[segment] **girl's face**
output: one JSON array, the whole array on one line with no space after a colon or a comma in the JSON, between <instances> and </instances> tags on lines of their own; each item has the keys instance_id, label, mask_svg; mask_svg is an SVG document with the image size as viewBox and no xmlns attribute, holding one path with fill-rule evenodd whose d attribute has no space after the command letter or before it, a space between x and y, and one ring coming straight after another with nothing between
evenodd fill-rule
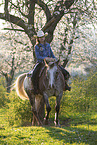
<instances>
[{"instance_id":1,"label":"girl's face","mask_svg":"<svg viewBox=\"0 0 97 145\"><path fill-rule=\"evenodd\" d=\"M45 36L41 37L39 37L39 40L41 44L44 44L45 38Z\"/></svg>"}]
</instances>

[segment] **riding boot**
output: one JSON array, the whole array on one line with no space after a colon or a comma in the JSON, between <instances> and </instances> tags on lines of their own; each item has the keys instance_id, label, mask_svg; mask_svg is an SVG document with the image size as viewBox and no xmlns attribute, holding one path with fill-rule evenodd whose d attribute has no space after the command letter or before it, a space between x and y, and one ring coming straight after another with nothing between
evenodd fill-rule
<instances>
[{"instance_id":1,"label":"riding boot","mask_svg":"<svg viewBox=\"0 0 97 145\"><path fill-rule=\"evenodd\" d=\"M33 73L33 69L27 73L27 77L30 77L31 78Z\"/></svg>"},{"instance_id":2,"label":"riding boot","mask_svg":"<svg viewBox=\"0 0 97 145\"><path fill-rule=\"evenodd\" d=\"M27 77L31 77L32 83L33 83L34 91L34 93L33 91L34 95L39 94L39 76L40 70L43 66L43 63L37 63L34 68L34 69L30 71L27 75Z\"/></svg>"},{"instance_id":3,"label":"riding boot","mask_svg":"<svg viewBox=\"0 0 97 145\"><path fill-rule=\"evenodd\" d=\"M64 91L68 90L69 92L71 89L72 88L68 86L67 82L70 77L70 75L68 71L61 66L59 66L64 76L65 82L65 86Z\"/></svg>"},{"instance_id":4,"label":"riding boot","mask_svg":"<svg viewBox=\"0 0 97 145\"><path fill-rule=\"evenodd\" d=\"M35 82L34 87L34 93L33 91L34 95L37 95L39 93L38 88Z\"/></svg>"},{"instance_id":5,"label":"riding boot","mask_svg":"<svg viewBox=\"0 0 97 145\"><path fill-rule=\"evenodd\" d=\"M68 86L67 82L65 82L65 86L64 91L68 90L69 92L71 89L72 88Z\"/></svg>"}]
</instances>

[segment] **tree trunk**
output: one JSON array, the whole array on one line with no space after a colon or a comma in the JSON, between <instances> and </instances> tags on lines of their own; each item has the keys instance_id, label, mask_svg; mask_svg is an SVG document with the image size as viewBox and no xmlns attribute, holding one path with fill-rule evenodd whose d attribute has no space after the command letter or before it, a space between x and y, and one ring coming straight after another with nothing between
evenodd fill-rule
<instances>
[{"instance_id":1,"label":"tree trunk","mask_svg":"<svg viewBox=\"0 0 97 145\"><path fill-rule=\"evenodd\" d=\"M10 75L7 79L6 77L6 81L7 85L6 84L7 88L7 92L10 93L11 86L12 82L12 78L11 80Z\"/></svg>"}]
</instances>

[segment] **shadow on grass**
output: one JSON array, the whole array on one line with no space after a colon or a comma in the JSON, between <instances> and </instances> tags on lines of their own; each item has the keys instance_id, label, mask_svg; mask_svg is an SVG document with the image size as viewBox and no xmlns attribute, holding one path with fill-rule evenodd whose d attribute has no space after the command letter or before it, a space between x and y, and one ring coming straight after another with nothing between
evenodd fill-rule
<instances>
[{"instance_id":1,"label":"shadow on grass","mask_svg":"<svg viewBox=\"0 0 97 145\"><path fill-rule=\"evenodd\" d=\"M50 131L48 133L50 137L57 140L62 141L65 143L70 143L70 144L74 143L79 144L77 143L82 143L92 145L96 145L97 143L97 131L95 131L84 129L79 128L75 127L60 127L62 128L56 127L46 127L44 128Z\"/></svg>"}]
</instances>

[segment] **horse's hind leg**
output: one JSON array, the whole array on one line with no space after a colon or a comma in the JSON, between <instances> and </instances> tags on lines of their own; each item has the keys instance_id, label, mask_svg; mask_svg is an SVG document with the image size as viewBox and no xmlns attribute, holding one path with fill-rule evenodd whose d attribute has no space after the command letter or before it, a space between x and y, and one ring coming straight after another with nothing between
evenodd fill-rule
<instances>
[{"instance_id":1,"label":"horse's hind leg","mask_svg":"<svg viewBox=\"0 0 97 145\"><path fill-rule=\"evenodd\" d=\"M32 125L36 125L36 121L38 125L38 126L43 125L40 119L36 110L35 111L33 107L32 110L33 114L33 118Z\"/></svg>"},{"instance_id":2,"label":"horse's hind leg","mask_svg":"<svg viewBox=\"0 0 97 145\"><path fill-rule=\"evenodd\" d=\"M49 102L48 97L45 93L44 95L44 99L46 104L46 109L47 113L44 119L45 122L43 123L46 125L48 125L49 114L51 110L51 108Z\"/></svg>"},{"instance_id":3,"label":"horse's hind leg","mask_svg":"<svg viewBox=\"0 0 97 145\"><path fill-rule=\"evenodd\" d=\"M38 113L35 107L35 95L31 94L33 93L29 91L26 91L27 94L29 98L31 106L31 108L33 115L34 119L36 119L38 125L42 125L42 123L39 118ZM33 123L34 125L34 122Z\"/></svg>"},{"instance_id":4,"label":"horse's hind leg","mask_svg":"<svg viewBox=\"0 0 97 145\"><path fill-rule=\"evenodd\" d=\"M36 120L34 114L33 115L31 122L34 127L36 124ZM32 110L32 109L31 108L31 110Z\"/></svg>"}]
</instances>

